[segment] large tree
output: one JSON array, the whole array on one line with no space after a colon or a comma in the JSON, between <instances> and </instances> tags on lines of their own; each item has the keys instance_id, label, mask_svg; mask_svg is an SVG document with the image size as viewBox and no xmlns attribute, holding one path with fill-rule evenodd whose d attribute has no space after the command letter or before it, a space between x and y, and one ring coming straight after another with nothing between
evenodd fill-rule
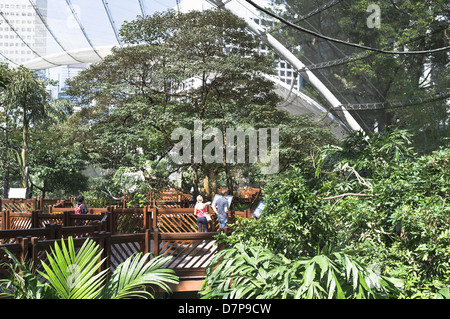
<instances>
[{"instance_id":1,"label":"large tree","mask_svg":"<svg viewBox=\"0 0 450 319\"><path fill-rule=\"evenodd\" d=\"M285 25L279 25L273 34L292 48L294 43L294 51L330 89L343 104L351 104L380 103L362 110L351 111L362 127L367 131L383 130L390 125L397 125L414 131L414 141L417 148L424 151L432 150L443 144L444 138L449 136L448 88L450 78L447 70L449 61L448 49L425 54L386 54L363 50L350 46L326 40ZM433 50L449 46L449 37L448 33L450 18L447 0L409 1L331 1L281 0L275 2L283 5L283 11L277 11L280 15L301 27L329 37L374 48L393 51L420 51ZM380 18L378 25L373 26L374 18L378 14Z\"/></svg>"},{"instance_id":2,"label":"large tree","mask_svg":"<svg viewBox=\"0 0 450 319\"><path fill-rule=\"evenodd\" d=\"M21 67L13 69L3 64L1 68L2 79L4 79L0 97L0 147L1 165L0 170L2 175L1 182L3 186L2 196L7 198L10 186L18 186L28 188L28 195L37 190L45 197L49 192L58 191L60 195L74 194L82 187L83 178L80 173L84 166L81 155L71 148L66 148L60 143L65 135L59 128L72 112L72 105L66 100L52 100L46 88L47 83L36 74L25 68Z\"/></svg>"},{"instance_id":3,"label":"large tree","mask_svg":"<svg viewBox=\"0 0 450 319\"><path fill-rule=\"evenodd\" d=\"M20 186L26 189L29 185L28 181L29 175L29 134L31 126L44 119L48 113L50 97L46 89L43 81L34 73L23 67L18 67L17 69L9 70L9 82L4 91L3 96L3 104L5 116L5 123L11 122L11 126L21 127L22 135L22 142L20 154L16 154L20 170ZM9 129L9 124L6 128Z\"/></svg>"},{"instance_id":4,"label":"large tree","mask_svg":"<svg viewBox=\"0 0 450 319\"><path fill-rule=\"evenodd\" d=\"M223 145L227 139L226 128L268 128L285 126L291 128L279 133L284 142L294 141L286 135L300 133L292 128L300 125L317 127L276 108L280 99L274 91L274 85L264 74L274 74L274 59L269 56L260 56L255 49L259 43L246 31L246 22L225 10L209 10L202 12L179 13L170 11L140 18L122 25L120 33L125 46L113 49L112 53L101 62L94 65L69 82L70 88L67 92L80 105L85 107L71 119L71 128L78 140L76 145L90 155L92 160L106 167L130 166L145 172L148 181L161 181L167 179L167 174L183 167L190 170L195 192L199 186L200 177L205 177L205 187L213 192L217 186L218 175L223 172L229 192L233 192L233 173L240 168L249 169L247 164L232 164L227 161L225 151L219 154L215 162L195 162L193 156L188 163L181 164L172 162L169 153L179 140L170 135L177 128L185 128L193 132L196 123L201 123L203 132L210 128L221 129ZM286 164L292 158L294 147L284 153L282 162ZM209 140L202 141L201 150L214 139L220 138L216 135Z\"/></svg>"}]
</instances>

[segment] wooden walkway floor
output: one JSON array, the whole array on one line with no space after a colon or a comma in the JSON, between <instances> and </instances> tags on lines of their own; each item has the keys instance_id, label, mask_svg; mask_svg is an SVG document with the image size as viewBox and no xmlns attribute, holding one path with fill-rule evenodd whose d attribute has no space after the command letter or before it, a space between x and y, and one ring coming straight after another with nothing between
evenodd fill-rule
<instances>
[{"instance_id":1,"label":"wooden walkway floor","mask_svg":"<svg viewBox=\"0 0 450 319\"><path fill-rule=\"evenodd\" d=\"M221 248L214 237L219 233L217 219L213 217L209 232L198 232L196 218L193 214L193 208L156 209L151 207L137 208L125 208L109 207L105 208L93 209L87 215L76 215L72 208L51 209L51 213L41 211L19 212L2 211L0 215L0 246L6 247L20 259L31 259L38 268L41 262L46 256L45 251L49 249L56 241L65 239L69 236L73 237L75 245L80 247L87 237L91 238L97 242L103 250L104 257L107 261L101 266L112 271L127 258L137 252L149 253L173 257L164 267L173 269L180 279L180 283L172 286L173 292L198 291L204 280L204 271L214 256ZM230 212L230 221L239 216L245 217L250 216L249 211L244 212ZM0 278L9 276L5 269L0 267ZM0 255L0 263L9 259L2 251Z\"/></svg>"}]
</instances>

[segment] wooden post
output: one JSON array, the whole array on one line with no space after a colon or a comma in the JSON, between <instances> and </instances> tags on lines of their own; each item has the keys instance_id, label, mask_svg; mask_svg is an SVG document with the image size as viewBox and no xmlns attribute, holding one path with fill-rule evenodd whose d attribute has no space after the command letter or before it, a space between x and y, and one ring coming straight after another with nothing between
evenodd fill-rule
<instances>
[{"instance_id":1,"label":"wooden post","mask_svg":"<svg viewBox=\"0 0 450 319\"><path fill-rule=\"evenodd\" d=\"M154 230L157 229L158 212L158 210L155 205L153 209L153 214L152 227Z\"/></svg>"},{"instance_id":2,"label":"wooden post","mask_svg":"<svg viewBox=\"0 0 450 319\"><path fill-rule=\"evenodd\" d=\"M92 235L93 238L97 243L100 250L103 250L103 252L100 256L98 260L99 263L103 258L105 256L103 255L104 251L103 249L104 247L104 232L99 232L95 231ZM97 273L99 273L104 270L104 264L102 264L102 265L97 271Z\"/></svg>"},{"instance_id":3,"label":"wooden post","mask_svg":"<svg viewBox=\"0 0 450 319\"><path fill-rule=\"evenodd\" d=\"M5 212L5 221L4 219L5 228L3 229L11 229L11 221L10 216L10 212L9 210Z\"/></svg>"},{"instance_id":4,"label":"wooden post","mask_svg":"<svg viewBox=\"0 0 450 319\"><path fill-rule=\"evenodd\" d=\"M153 239L154 243L153 244L154 246L153 253L156 256L160 255L159 254L159 232L157 228L155 226L153 229Z\"/></svg>"},{"instance_id":5,"label":"wooden post","mask_svg":"<svg viewBox=\"0 0 450 319\"><path fill-rule=\"evenodd\" d=\"M143 225L144 231L147 229L149 229L149 225L148 220L149 222L148 211L148 207L146 206L144 206L143 211Z\"/></svg>"},{"instance_id":6,"label":"wooden post","mask_svg":"<svg viewBox=\"0 0 450 319\"><path fill-rule=\"evenodd\" d=\"M102 220L102 230L106 231L111 233L112 232L110 220L111 220L111 213L108 208L105 214L106 219Z\"/></svg>"},{"instance_id":7,"label":"wooden post","mask_svg":"<svg viewBox=\"0 0 450 319\"><path fill-rule=\"evenodd\" d=\"M55 239L61 239L62 237L62 225L60 224L55 224Z\"/></svg>"},{"instance_id":8,"label":"wooden post","mask_svg":"<svg viewBox=\"0 0 450 319\"><path fill-rule=\"evenodd\" d=\"M145 229L144 232L144 246L143 253L146 254L151 252L151 233L150 229Z\"/></svg>"},{"instance_id":9,"label":"wooden post","mask_svg":"<svg viewBox=\"0 0 450 319\"><path fill-rule=\"evenodd\" d=\"M68 227L66 226L71 226L70 223L70 212L68 211L64 211L63 213L64 217L63 222L63 226Z\"/></svg>"},{"instance_id":10,"label":"wooden post","mask_svg":"<svg viewBox=\"0 0 450 319\"><path fill-rule=\"evenodd\" d=\"M109 232L105 232L101 231L103 232L99 232L104 234L103 241L103 259L105 259L105 260L102 267L101 268L105 269L109 269L111 264L111 233ZM110 277L110 271L108 271L107 275L107 279L111 278Z\"/></svg>"},{"instance_id":11,"label":"wooden post","mask_svg":"<svg viewBox=\"0 0 450 319\"><path fill-rule=\"evenodd\" d=\"M116 225L117 211L115 211L115 206L111 206L110 209L111 214L110 223L110 231L113 236L116 232Z\"/></svg>"},{"instance_id":12,"label":"wooden post","mask_svg":"<svg viewBox=\"0 0 450 319\"><path fill-rule=\"evenodd\" d=\"M34 209L31 213L31 228L40 228L39 221L39 211L35 210Z\"/></svg>"},{"instance_id":13,"label":"wooden post","mask_svg":"<svg viewBox=\"0 0 450 319\"><path fill-rule=\"evenodd\" d=\"M29 254L28 253L29 243L29 239L27 238L22 237L18 237L16 238L18 245L19 243L21 248L20 255L20 260L23 264L26 260L26 258Z\"/></svg>"},{"instance_id":14,"label":"wooden post","mask_svg":"<svg viewBox=\"0 0 450 319\"><path fill-rule=\"evenodd\" d=\"M1 221L2 219L1 225L1 229L3 230L7 229L6 226L6 211L2 211L0 212L1 214Z\"/></svg>"},{"instance_id":15,"label":"wooden post","mask_svg":"<svg viewBox=\"0 0 450 319\"><path fill-rule=\"evenodd\" d=\"M44 209L44 199L41 197L39 197L39 210L43 211Z\"/></svg>"},{"instance_id":16,"label":"wooden post","mask_svg":"<svg viewBox=\"0 0 450 319\"><path fill-rule=\"evenodd\" d=\"M46 224L45 227L47 229L49 229L49 234L47 240L56 239L56 225L54 224Z\"/></svg>"},{"instance_id":17,"label":"wooden post","mask_svg":"<svg viewBox=\"0 0 450 319\"><path fill-rule=\"evenodd\" d=\"M29 259L30 258L32 262L32 270L35 270L38 264L39 259L38 261L39 242L39 238L37 237L32 237L31 240L31 246Z\"/></svg>"}]
</instances>

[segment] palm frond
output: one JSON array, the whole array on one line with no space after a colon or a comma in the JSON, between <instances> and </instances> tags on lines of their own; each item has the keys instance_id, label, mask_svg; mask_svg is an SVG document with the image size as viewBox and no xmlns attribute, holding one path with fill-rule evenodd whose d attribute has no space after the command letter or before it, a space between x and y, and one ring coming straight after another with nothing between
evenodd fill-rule
<instances>
[{"instance_id":1,"label":"palm frond","mask_svg":"<svg viewBox=\"0 0 450 319\"><path fill-rule=\"evenodd\" d=\"M102 298L115 299L154 297L151 293L146 290L146 286L151 285L155 285L167 292L172 292L168 283L178 284L178 278L171 269L166 269L162 268L172 257L165 257L159 256L151 259L152 254L148 253L146 254L138 253L128 258L116 268L109 281L102 291Z\"/></svg>"},{"instance_id":2,"label":"palm frond","mask_svg":"<svg viewBox=\"0 0 450 319\"><path fill-rule=\"evenodd\" d=\"M106 270L96 274L103 261L98 262L102 252L93 240L89 239L85 241L80 249L76 253L72 237L68 237L68 248L63 240L60 247L56 241L55 246L51 253L47 253L48 264L41 262L45 272L38 271L48 282L53 288L61 299L88 299L93 298L100 292L103 283L106 277Z\"/></svg>"}]
</instances>

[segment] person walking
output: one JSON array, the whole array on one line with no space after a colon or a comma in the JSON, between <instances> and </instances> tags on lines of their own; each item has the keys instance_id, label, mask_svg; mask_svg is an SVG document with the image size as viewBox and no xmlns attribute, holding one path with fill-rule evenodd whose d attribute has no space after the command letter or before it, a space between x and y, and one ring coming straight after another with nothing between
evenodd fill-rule
<instances>
[{"instance_id":1,"label":"person walking","mask_svg":"<svg viewBox=\"0 0 450 319\"><path fill-rule=\"evenodd\" d=\"M81 196L81 195L77 197L77 201L75 207L75 214L87 214L88 212L88 210L86 205L84 202L84 196ZM77 221L77 225L80 226L84 225L83 220L82 221L81 219Z\"/></svg>"},{"instance_id":2,"label":"person walking","mask_svg":"<svg viewBox=\"0 0 450 319\"><path fill-rule=\"evenodd\" d=\"M228 214L229 206L228 201L226 198L227 194L227 190L222 190L220 193L221 197L217 199L217 200L213 206L213 209L216 213L218 217L219 225L219 229L223 229L227 227L228 219Z\"/></svg>"},{"instance_id":3,"label":"person walking","mask_svg":"<svg viewBox=\"0 0 450 319\"><path fill-rule=\"evenodd\" d=\"M77 200L75 208L75 213L78 214L87 214L88 210L86 205L84 202L84 196L81 196L81 195L77 197Z\"/></svg>"},{"instance_id":4,"label":"person walking","mask_svg":"<svg viewBox=\"0 0 450 319\"><path fill-rule=\"evenodd\" d=\"M200 195L198 195L196 204L194 208L194 214L197 218L197 223L199 231L200 232L208 232L208 222L206 216L205 217L206 211L206 205L210 205L211 203L209 202L203 203L203 197Z\"/></svg>"}]
</instances>

